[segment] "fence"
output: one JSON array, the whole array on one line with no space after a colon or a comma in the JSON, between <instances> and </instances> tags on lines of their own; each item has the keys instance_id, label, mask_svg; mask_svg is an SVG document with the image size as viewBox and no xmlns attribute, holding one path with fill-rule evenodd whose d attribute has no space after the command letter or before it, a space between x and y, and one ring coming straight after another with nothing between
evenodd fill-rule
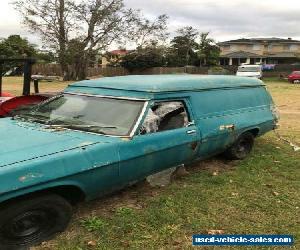
<instances>
[{"instance_id":1,"label":"fence","mask_svg":"<svg viewBox=\"0 0 300 250\"><path fill-rule=\"evenodd\" d=\"M281 64L275 65L274 70L266 71L263 73L264 77L286 77L293 71L300 71L300 65Z\"/></svg>"},{"instance_id":2,"label":"fence","mask_svg":"<svg viewBox=\"0 0 300 250\"><path fill-rule=\"evenodd\" d=\"M32 74L40 74L45 75L62 76L62 72L60 66L61 65L55 64L34 64L32 70Z\"/></svg>"},{"instance_id":3,"label":"fence","mask_svg":"<svg viewBox=\"0 0 300 250\"><path fill-rule=\"evenodd\" d=\"M138 74L136 75L157 74L181 74L185 73L190 74L208 74L209 67L158 67L143 69L138 69L130 71L128 69L120 67L113 67L97 68L89 67L88 70L88 77L99 76L114 76L131 75ZM60 68L60 65L56 64L37 64L33 66L33 74L49 75L54 76L62 76L62 72ZM224 68L230 73L234 73L236 70L236 66L229 66Z\"/></svg>"},{"instance_id":4,"label":"fence","mask_svg":"<svg viewBox=\"0 0 300 250\"><path fill-rule=\"evenodd\" d=\"M176 74L180 73L197 74L208 74L208 72L215 74L218 73L208 67L157 67L145 69L141 69L130 71L124 68L120 67L116 67L96 68L90 67L88 70L88 77L99 76L114 76L131 75L135 74L139 75L148 74ZM63 76L59 64L37 64L33 66L33 74L53 75L58 76ZM291 72L296 70L300 70L300 65L287 65L283 64L281 65L276 65L273 70L264 72L264 77L286 76ZM221 66L226 70L220 73L235 74L238 66Z\"/></svg>"}]
</instances>

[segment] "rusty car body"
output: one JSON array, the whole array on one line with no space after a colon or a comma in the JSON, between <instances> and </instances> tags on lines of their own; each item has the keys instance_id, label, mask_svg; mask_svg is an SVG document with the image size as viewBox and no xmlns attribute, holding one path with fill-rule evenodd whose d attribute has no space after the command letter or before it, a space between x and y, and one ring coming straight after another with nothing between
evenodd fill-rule
<instances>
[{"instance_id":1,"label":"rusty car body","mask_svg":"<svg viewBox=\"0 0 300 250\"><path fill-rule=\"evenodd\" d=\"M72 209L71 204L85 200L90 200L126 186L155 173L174 166L198 160L224 152L231 158L242 159L251 151L254 138L274 129L277 119L272 99L261 80L252 78L229 76L161 75L151 76L131 76L104 78L80 82L69 85L62 94L48 100L27 113L10 118L0 119L1 146L0 152L0 247L7 246L33 245L51 237L54 233L64 230L70 219Z\"/></svg>"}]
</instances>

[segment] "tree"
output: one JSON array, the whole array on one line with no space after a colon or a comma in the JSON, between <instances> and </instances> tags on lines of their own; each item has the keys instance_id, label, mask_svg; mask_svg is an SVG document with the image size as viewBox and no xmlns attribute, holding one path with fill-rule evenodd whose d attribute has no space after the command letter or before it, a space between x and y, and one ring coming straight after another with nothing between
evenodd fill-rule
<instances>
[{"instance_id":1,"label":"tree","mask_svg":"<svg viewBox=\"0 0 300 250\"><path fill-rule=\"evenodd\" d=\"M67 49L65 53L65 60L68 65L72 65L69 70L69 75L71 79L84 79L86 75L85 76L85 71L87 67L94 63L96 60L97 50L95 49L91 49L88 53L88 61L84 63L88 64L87 65L83 65L82 59L85 46L84 42L80 39L72 39L68 42L68 46ZM81 75L82 78L80 78L80 73Z\"/></svg>"},{"instance_id":2,"label":"tree","mask_svg":"<svg viewBox=\"0 0 300 250\"><path fill-rule=\"evenodd\" d=\"M0 43L0 54L1 56L10 57L31 57L35 55L36 53L36 45L32 44L29 43L27 39L23 38L20 37L22 36L16 35L12 35L7 38L1 40Z\"/></svg>"},{"instance_id":3,"label":"tree","mask_svg":"<svg viewBox=\"0 0 300 250\"><path fill-rule=\"evenodd\" d=\"M46 46L51 48L55 50L58 55L59 62L63 71L65 79L68 80L69 71L68 70L68 66L66 60L66 52L69 35L69 33L75 31L75 24L72 19L73 15L72 10L72 2L68 0L19 0L14 2L16 8L22 15L24 24L28 26L33 33L40 33Z\"/></svg>"},{"instance_id":4,"label":"tree","mask_svg":"<svg viewBox=\"0 0 300 250\"><path fill-rule=\"evenodd\" d=\"M216 45L214 39L210 38L208 38L209 34L209 32L205 32L207 33L201 33L200 36L200 41L198 47L198 55L200 63L200 67L202 65L216 65L218 61L219 57L220 51L219 47Z\"/></svg>"},{"instance_id":5,"label":"tree","mask_svg":"<svg viewBox=\"0 0 300 250\"><path fill-rule=\"evenodd\" d=\"M136 22L130 34L129 40L133 42L136 46L137 48L142 47L150 47L154 44L158 45L160 43L164 43L168 37L169 35L168 31L167 30L167 22L169 17L166 15L162 15L158 16L155 20L151 21L146 18L142 17L141 13L139 12L140 16L136 20Z\"/></svg>"},{"instance_id":6,"label":"tree","mask_svg":"<svg viewBox=\"0 0 300 250\"><path fill-rule=\"evenodd\" d=\"M37 56L36 45L28 43L28 40L18 35L12 35L6 38L5 38L0 41L0 57L9 58L18 58L29 57L33 57ZM22 64L14 62L9 62L4 65L4 72L14 67L18 66Z\"/></svg>"},{"instance_id":7,"label":"tree","mask_svg":"<svg viewBox=\"0 0 300 250\"><path fill-rule=\"evenodd\" d=\"M180 66L193 65L195 61L197 58L196 52L197 46L196 39L198 35L198 31L193 28L194 27L188 26L177 30L178 35L173 38L171 42L171 46L169 50L168 61L168 65L171 66Z\"/></svg>"},{"instance_id":8,"label":"tree","mask_svg":"<svg viewBox=\"0 0 300 250\"><path fill-rule=\"evenodd\" d=\"M35 58L37 58L38 63L48 63L55 62L56 60L55 54L51 51L44 50L42 51L43 50L38 50L35 56Z\"/></svg>"},{"instance_id":9,"label":"tree","mask_svg":"<svg viewBox=\"0 0 300 250\"><path fill-rule=\"evenodd\" d=\"M160 67L165 66L166 62L165 55L165 50L164 46L158 46L157 43L152 43L152 44L145 47L140 47L136 50L124 56L120 64L131 71L135 69L144 69L154 67Z\"/></svg>"},{"instance_id":10,"label":"tree","mask_svg":"<svg viewBox=\"0 0 300 250\"><path fill-rule=\"evenodd\" d=\"M114 42L120 43L127 39L132 38L132 35L141 31L137 26L145 24L153 29L148 30L154 35L156 30L160 29L161 23L165 18L158 18L157 22L152 23L145 21L140 12L125 7L123 0L87 0L83 1L69 0L17 0L15 3L16 7L22 14L24 22L32 31L41 33L46 43L57 51L60 64L66 80L71 77L67 59L70 50L76 50L76 79L85 79L88 65L95 51L103 51ZM73 40L76 40L77 47L74 46Z\"/></svg>"}]
</instances>

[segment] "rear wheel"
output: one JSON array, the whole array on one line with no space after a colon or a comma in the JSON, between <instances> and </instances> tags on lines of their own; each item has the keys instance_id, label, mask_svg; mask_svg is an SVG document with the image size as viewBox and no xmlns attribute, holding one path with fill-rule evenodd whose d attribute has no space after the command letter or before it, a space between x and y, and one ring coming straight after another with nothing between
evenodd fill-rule
<instances>
[{"instance_id":1,"label":"rear wheel","mask_svg":"<svg viewBox=\"0 0 300 250\"><path fill-rule=\"evenodd\" d=\"M240 135L236 141L231 147L226 150L225 155L228 158L234 160L238 160L246 158L251 151L253 147L254 141L254 137L252 133L250 132L246 132L241 135Z\"/></svg>"},{"instance_id":2,"label":"rear wheel","mask_svg":"<svg viewBox=\"0 0 300 250\"><path fill-rule=\"evenodd\" d=\"M59 196L54 194L48 194L50 195L39 196L26 199L20 201L6 206L0 210L0 249L11 248L23 246L31 246L42 242L51 238L55 233L63 231L67 226L70 220L72 213L72 207L66 200Z\"/></svg>"}]
</instances>

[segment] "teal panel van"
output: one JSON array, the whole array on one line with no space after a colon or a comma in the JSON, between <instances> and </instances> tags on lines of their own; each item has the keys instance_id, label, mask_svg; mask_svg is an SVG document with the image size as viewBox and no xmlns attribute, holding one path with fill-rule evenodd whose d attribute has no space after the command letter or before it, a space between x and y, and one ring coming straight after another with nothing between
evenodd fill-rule
<instances>
[{"instance_id":1,"label":"teal panel van","mask_svg":"<svg viewBox=\"0 0 300 250\"><path fill-rule=\"evenodd\" d=\"M70 85L60 94L42 103L25 113L0 120L0 249L7 247L30 246L50 238L56 233L65 229L72 215L72 206L78 202L92 199L107 194L141 180L150 175L171 167L203 159L221 153L231 159L243 159L250 153L255 139L276 127L278 117L271 97L262 81L254 78L231 76L163 75L145 75L104 78L78 82Z\"/></svg>"}]
</instances>

